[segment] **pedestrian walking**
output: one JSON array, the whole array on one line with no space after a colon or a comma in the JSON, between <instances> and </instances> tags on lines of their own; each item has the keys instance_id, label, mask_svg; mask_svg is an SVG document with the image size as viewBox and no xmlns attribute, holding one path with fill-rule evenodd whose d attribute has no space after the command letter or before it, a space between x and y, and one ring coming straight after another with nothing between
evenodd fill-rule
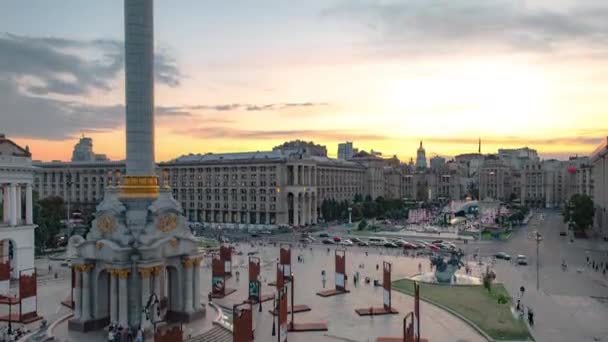
<instances>
[{"instance_id":1,"label":"pedestrian walking","mask_svg":"<svg viewBox=\"0 0 608 342\"><path fill-rule=\"evenodd\" d=\"M325 288L326 281L326 277L325 270L322 270L321 272L322 284L323 288Z\"/></svg>"},{"instance_id":2,"label":"pedestrian walking","mask_svg":"<svg viewBox=\"0 0 608 342\"><path fill-rule=\"evenodd\" d=\"M114 330L112 326L113 325L110 325L108 335L108 341L110 342L114 342Z\"/></svg>"},{"instance_id":3,"label":"pedestrian walking","mask_svg":"<svg viewBox=\"0 0 608 342\"><path fill-rule=\"evenodd\" d=\"M420 275L422 272L422 266L420 262L418 265L418 271Z\"/></svg>"},{"instance_id":4,"label":"pedestrian walking","mask_svg":"<svg viewBox=\"0 0 608 342\"><path fill-rule=\"evenodd\" d=\"M238 282L239 281L240 273L239 271L236 271L235 275L236 273L236 281Z\"/></svg>"}]
</instances>

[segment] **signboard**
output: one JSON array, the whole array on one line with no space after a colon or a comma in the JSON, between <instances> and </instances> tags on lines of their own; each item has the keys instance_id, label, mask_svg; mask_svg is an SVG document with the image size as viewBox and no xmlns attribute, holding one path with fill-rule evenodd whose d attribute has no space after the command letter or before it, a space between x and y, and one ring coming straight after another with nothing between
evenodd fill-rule
<instances>
[{"instance_id":1,"label":"signboard","mask_svg":"<svg viewBox=\"0 0 608 342\"><path fill-rule=\"evenodd\" d=\"M232 255L232 251L230 247L228 246L220 246L220 257L223 263L223 271L225 275L231 275Z\"/></svg>"},{"instance_id":2,"label":"signboard","mask_svg":"<svg viewBox=\"0 0 608 342\"><path fill-rule=\"evenodd\" d=\"M284 342L282 341L287 341L288 328L287 315L287 287L282 287L278 294L279 296L279 331L280 329L279 341Z\"/></svg>"},{"instance_id":3,"label":"signboard","mask_svg":"<svg viewBox=\"0 0 608 342\"><path fill-rule=\"evenodd\" d=\"M253 257L249 256L249 267L248 265L249 272L249 285L248 300L256 302L260 300L260 283L259 279L260 271L260 259L257 257Z\"/></svg>"},{"instance_id":4,"label":"signboard","mask_svg":"<svg viewBox=\"0 0 608 342\"><path fill-rule=\"evenodd\" d=\"M284 245L280 247L279 263L283 266L283 274L285 278L289 279L291 276L291 246L289 245Z\"/></svg>"},{"instance_id":5,"label":"signboard","mask_svg":"<svg viewBox=\"0 0 608 342\"><path fill-rule=\"evenodd\" d=\"M11 261L7 260L3 262L0 262L0 295L7 295L9 294L10 284L10 262Z\"/></svg>"},{"instance_id":6,"label":"signboard","mask_svg":"<svg viewBox=\"0 0 608 342\"><path fill-rule=\"evenodd\" d=\"M392 265L388 262L384 261L383 264L383 303L384 307L387 311L391 309L391 273Z\"/></svg>"},{"instance_id":7,"label":"signboard","mask_svg":"<svg viewBox=\"0 0 608 342\"><path fill-rule=\"evenodd\" d=\"M214 254L212 257L212 294L215 295L223 296L225 292L225 275L223 261L220 255Z\"/></svg>"},{"instance_id":8,"label":"signboard","mask_svg":"<svg viewBox=\"0 0 608 342\"><path fill-rule=\"evenodd\" d=\"M345 274L346 276L345 263L345 256L346 250L335 250L335 264L336 284L335 286L337 291L345 291L346 289Z\"/></svg>"},{"instance_id":9,"label":"signboard","mask_svg":"<svg viewBox=\"0 0 608 342\"><path fill-rule=\"evenodd\" d=\"M276 283L276 287L279 289L283 287L285 283L284 278L284 270L283 265L279 264L277 264Z\"/></svg>"},{"instance_id":10,"label":"signboard","mask_svg":"<svg viewBox=\"0 0 608 342\"><path fill-rule=\"evenodd\" d=\"M19 282L19 295L21 302L21 320L27 320L28 318L37 317L37 285L35 269L32 268L20 271Z\"/></svg>"},{"instance_id":11,"label":"signboard","mask_svg":"<svg viewBox=\"0 0 608 342\"><path fill-rule=\"evenodd\" d=\"M254 340L253 335L253 328L252 311L250 307L240 307L236 304L233 308L233 342L249 342Z\"/></svg>"}]
</instances>

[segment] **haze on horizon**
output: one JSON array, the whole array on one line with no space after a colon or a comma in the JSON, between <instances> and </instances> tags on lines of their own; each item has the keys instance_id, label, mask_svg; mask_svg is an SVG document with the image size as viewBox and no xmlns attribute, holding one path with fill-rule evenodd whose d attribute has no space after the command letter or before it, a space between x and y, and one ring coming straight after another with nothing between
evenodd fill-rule
<instances>
[{"instance_id":1,"label":"haze on horizon","mask_svg":"<svg viewBox=\"0 0 608 342\"><path fill-rule=\"evenodd\" d=\"M498 148L529 146L547 158L589 154L607 134L608 57L608 3L600 0L580 1L548 0L395 1L317 0L296 3L283 1L184 1L155 0L156 79L156 160L168 160L185 153L227 152L266 150L287 140L303 139L326 145L331 156L336 154L337 143L349 140L361 149L373 149L408 160L423 139L428 156L477 152L477 138L482 137L482 152L494 152ZM117 160L124 157L123 1L35 0L5 0L0 5L0 132L30 148L36 160L67 159L81 133L94 138L95 150Z\"/></svg>"}]
</instances>

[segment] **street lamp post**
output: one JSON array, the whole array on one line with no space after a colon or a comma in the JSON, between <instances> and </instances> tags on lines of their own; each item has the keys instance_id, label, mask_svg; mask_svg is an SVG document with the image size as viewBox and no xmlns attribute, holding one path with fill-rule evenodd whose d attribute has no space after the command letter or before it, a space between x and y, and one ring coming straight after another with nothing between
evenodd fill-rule
<instances>
[{"instance_id":1,"label":"street lamp post","mask_svg":"<svg viewBox=\"0 0 608 342\"><path fill-rule=\"evenodd\" d=\"M70 197L72 182L71 178L71 174L68 170L68 172L66 175L66 199L67 205L66 222L66 226L68 230L68 239L71 237L72 233L72 228L70 220Z\"/></svg>"},{"instance_id":2,"label":"street lamp post","mask_svg":"<svg viewBox=\"0 0 608 342\"><path fill-rule=\"evenodd\" d=\"M275 312L278 320L279 314L276 304L276 296L273 296L273 309ZM276 336L275 318L273 316L272 332L272 336Z\"/></svg>"},{"instance_id":3,"label":"street lamp post","mask_svg":"<svg viewBox=\"0 0 608 342\"><path fill-rule=\"evenodd\" d=\"M537 280L536 283L537 291L539 291L540 285L540 278L539 276L540 264L539 247L541 239L541 235L537 230L536 235L536 254L537 258L536 265Z\"/></svg>"}]
</instances>

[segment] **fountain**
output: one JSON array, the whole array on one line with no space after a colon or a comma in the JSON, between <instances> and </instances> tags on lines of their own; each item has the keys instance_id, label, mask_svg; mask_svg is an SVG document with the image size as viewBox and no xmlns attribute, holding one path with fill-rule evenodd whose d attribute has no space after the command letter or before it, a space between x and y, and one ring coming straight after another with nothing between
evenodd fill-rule
<instances>
[{"instance_id":1,"label":"fountain","mask_svg":"<svg viewBox=\"0 0 608 342\"><path fill-rule=\"evenodd\" d=\"M449 251L449 255L446 261L446 254L438 254L434 255L430 258L431 264L435 268L434 272L428 272L415 275L410 279L417 281L442 284L463 285L478 285L482 283L480 278L464 274L457 274L456 272L465 265L462 260L464 253L460 250Z\"/></svg>"}]
</instances>

